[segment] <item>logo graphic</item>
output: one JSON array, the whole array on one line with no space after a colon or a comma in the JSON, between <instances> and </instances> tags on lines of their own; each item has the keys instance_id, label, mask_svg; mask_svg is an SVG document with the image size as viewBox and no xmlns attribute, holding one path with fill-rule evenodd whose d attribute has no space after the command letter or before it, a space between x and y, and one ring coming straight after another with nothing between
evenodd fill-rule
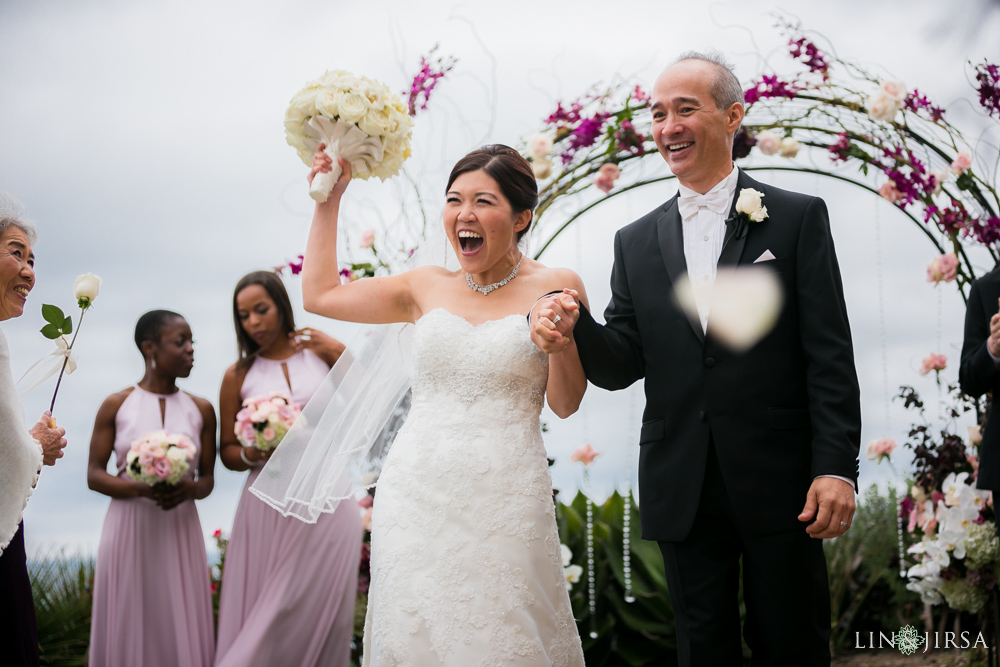
<instances>
[{"instance_id":1,"label":"logo graphic","mask_svg":"<svg viewBox=\"0 0 1000 667\"><path fill-rule=\"evenodd\" d=\"M925 641L925 637L918 632L914 627L907 625L901 628L895 638L896 642L896 646L903 655L912 655Z\"/></svg>"}]
</instances>

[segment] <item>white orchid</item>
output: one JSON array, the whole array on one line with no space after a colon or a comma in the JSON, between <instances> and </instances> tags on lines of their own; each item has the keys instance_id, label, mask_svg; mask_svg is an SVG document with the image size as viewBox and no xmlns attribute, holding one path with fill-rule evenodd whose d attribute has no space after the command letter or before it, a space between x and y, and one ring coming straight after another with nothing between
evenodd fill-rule
<instances>
[{"instance_id":1,"label":"white orchid","mask_svg":"<svg viewBox=\"0 0 1000 667\"><path fill-rule=\"evenodd\" d=\"M970 473L964 472L957 474L953 472L947 476L942 485L942 491L945 497L945 504L950 507L959 505L961 501L961 495L966 487L965 482Z\"/></svg>"}]
</instances>

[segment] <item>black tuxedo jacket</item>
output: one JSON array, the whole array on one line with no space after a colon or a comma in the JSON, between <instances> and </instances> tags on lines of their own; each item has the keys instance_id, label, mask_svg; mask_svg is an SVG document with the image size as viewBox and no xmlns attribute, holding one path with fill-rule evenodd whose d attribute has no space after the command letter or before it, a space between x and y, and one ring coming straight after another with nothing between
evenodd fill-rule
<instances>
[{"instance_id":1,"label":"black tuxedo jacket","mask_svg":"<svg viewBox=\"0 0 1000 667\"><path fill-rule=\"evenodd\" d=\"M1000 385L1000 373L987 348L990 318L998 312L998 300L1000 296L1000 269L995 269L974 282L971 287L967 305L964 341L961 355L960 378L961 390L967 394L977 397L987 392L992 392L994 399L994 408L990 410L984 430L980 453L977 488L987 490L1000 491L1000 411L996 407L996 399Z\"/></svg>"},{"instance_id":2,"label":"black tuxedo jacket","mask_svg":"<svg viewBox=\"0 0 1000 667\"><path fill-rule=\"evenodd\" d=\"M860 427L860 398L846 307L825 204L819 199L760 184L741 171L732 210L743 187L762 191L769 216L761 223L750 222L746 234L738 238L730 221L718 266L749 265L769 249L776 258L766 264L776 272L786 299L775 328L748 352L734 354L713 338L710 317L706 336L699 321L688 318L672 298L673 286L686 271L681 219L676 196L664 205L620 230L615 237L611 300L605 312L606 325L599 325L584 308L574 334L585 372L591 383L609 390L621 389L644 377L646 400L640 439L639 474L643 539L663 541L682 541L691 529L698 505L710 439L714 441L727 492L743 529L756 535L806 527L797 520L813 477L827 473L857 480Z\"/></svg>"}]
</instances>

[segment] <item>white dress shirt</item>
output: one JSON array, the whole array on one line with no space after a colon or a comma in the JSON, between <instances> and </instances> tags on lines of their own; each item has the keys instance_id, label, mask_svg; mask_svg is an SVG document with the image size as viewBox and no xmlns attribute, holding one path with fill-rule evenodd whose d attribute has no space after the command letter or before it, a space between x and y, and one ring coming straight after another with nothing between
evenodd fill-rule
<instances>
[{"instance_id":1,"label":"white dress shirt","mask_svg":"<svg viewBox=\"0 0 1000 667\"><path fill-rule=\"evenodd\" d=\"M682 219L684 253L688 276L691 282L703 332L707 332L710 309L711 292L716 276L718 263L724 244L726 229L725 223L735 196L739 172L734 164L731 173L703 195L679 184L678 189L680 197L679 203ZM842 480L856 487L852 479L836 475L820 475L816 477L830 477ZM720 204L724 199L725 205Z\"/></svg>"},{"instance_id":2,"label":"white dress shirt","mask_svg":"<svg viewBox=\"0 0 1000 667\"><path fill-rule=\"evenodd\" d=\"M726 230L725 221L735 194L739 170L733 166L731 173L703 196L679 183L679 194L682 199L695 198L699 206L681 206L685 262L691 282L703 332L707 332L707 327L710 308L710 293L716 277L717 266L723 247ZM724 205L708 205L714 202L724 202Z\"/></svg>"}]
</instances>

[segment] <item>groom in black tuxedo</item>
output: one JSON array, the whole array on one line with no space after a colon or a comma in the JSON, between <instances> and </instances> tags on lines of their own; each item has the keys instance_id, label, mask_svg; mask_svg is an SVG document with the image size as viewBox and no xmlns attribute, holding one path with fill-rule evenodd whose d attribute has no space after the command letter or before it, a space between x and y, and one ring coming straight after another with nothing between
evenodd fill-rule
<instances>
[{"instance_id":1,"label":"groom in black tuxedo","mask_svg":"<svg viewBox=\"0 0 1000 667\"><path fill-rule=\"evenodd\" d=\"M660 543L675 618L680 665L723 667L742 665L738 590L741 568L747 612L743 635L752 652L752 665L829 666L830 598L822 539L843 535L850 526L855 507L860 431L860 400L847 313L825 202L758 183L732 164L732 145L744 115L742 89L730 66L720 56L689 53L661 73L651 94L652 130L657 148L679 181L679 195L616 233L611 297L602 326L567 293L542 299L532 310L532 339L550 355L550 371L556 381L583 370L591 383L609 390L622 389L645 377L646 404L640 438L639 481L643 538ZM713 284L717 267L754 265L770 266L784 291L784 305L772 329L751 349L737 354L716 339L705 292L694 290L699 315L688 317L671 295L686 273L693 284ZM735 214L736 201L744 188L762 192L766 219L741 222Z\"/></svg>"}]
</instances>

